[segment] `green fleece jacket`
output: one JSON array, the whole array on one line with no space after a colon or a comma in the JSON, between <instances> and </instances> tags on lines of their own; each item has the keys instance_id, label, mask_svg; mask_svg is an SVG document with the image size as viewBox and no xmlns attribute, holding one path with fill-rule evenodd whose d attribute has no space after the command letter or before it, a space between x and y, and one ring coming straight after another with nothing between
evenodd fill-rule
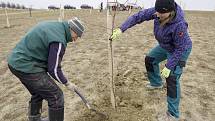
<instances>
[{"instance_id":1,"label":"green fleece jacket","mask_svg":"<svg viewBox=\"0 0 215 121\"><path fill-rule=\"evenodd\" d=\"M71 41L71 35L69 25L67 22L47 21L38 24L29 31L21 40L12 51L12 52L9 56L8 60L8 64L17 70L22 72L29 73L35 73L40 72L47 71L48 56L49 50L49 44L53 42L59 42L63 44L66 49L66 47L68 42Z\"/></svg>"}]
</instances>

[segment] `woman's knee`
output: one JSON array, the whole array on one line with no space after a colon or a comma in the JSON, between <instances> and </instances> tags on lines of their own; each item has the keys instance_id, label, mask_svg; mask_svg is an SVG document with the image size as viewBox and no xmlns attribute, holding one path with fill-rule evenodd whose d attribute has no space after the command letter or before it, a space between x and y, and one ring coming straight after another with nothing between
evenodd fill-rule
<instances>
[{"instance_id":1,"label":"woman's knee","mask_svg":"<svg viewBox=\"0 0 215 121\"><path fill-rule=\"evenodd\" d=\"M153 63L155 59L155 58L148 56L146 56L145 59L145 66L147 71L150 72L154 72Z\"/></svg>"}]
</instances>

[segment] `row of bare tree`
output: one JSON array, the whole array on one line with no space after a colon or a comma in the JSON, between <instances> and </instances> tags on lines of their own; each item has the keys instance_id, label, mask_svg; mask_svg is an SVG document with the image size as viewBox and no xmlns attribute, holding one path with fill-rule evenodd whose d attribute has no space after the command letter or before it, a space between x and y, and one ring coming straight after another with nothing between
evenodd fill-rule
<instances>
[{"instance_id":1,"label":"row of bare tree","mask_svg":"<svg viewBox=\"0 0 215 121\"><path fill-rule=\"evenodd\" d=\"M65 4L64 9L76 9L76 7L70 5L66 5ZM47 9L59 9L61 8L51 5L47 7L49 8Z\"/></svg>"},{"instance_id":2,"label":"row of bare tree","mask_svg":"<svg viewBox=\"0 0 215 121\"><path fill-rule=\"evenodd\" d=\"M25 9L27 8L23 5L12 3L6 2L8 3L2 2L0 4L1 9L2 8L6 8L7 6L7 8L20 9Z\"/></svg>"},{"instance_id":3,"label":"row of bare tree","mask_svg":"<svg viewBox=\"0 0 215 121\"><path fill-rule=\"evenodd\" d=\"M82 9L93 9L93 7L86 4L83 4L79 7ZM76 9L76 7L69 5L64 5L64 9ZM49 8L47 9L59 9L61 8L51 5L47 7Z\"/></svg>"}]
</instances>

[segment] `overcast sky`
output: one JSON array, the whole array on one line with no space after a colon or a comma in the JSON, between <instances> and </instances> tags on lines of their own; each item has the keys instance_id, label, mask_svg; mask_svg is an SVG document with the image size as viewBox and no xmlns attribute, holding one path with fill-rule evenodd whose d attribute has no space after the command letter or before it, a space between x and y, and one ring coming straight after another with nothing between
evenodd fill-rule
<instances>
[{"instance_id":1,"label":"overcast sky","mask_svg":"<svg viewBox=\"0 0 215 121\"><path fill-rule=\"evenodd\" d=\"M4 0L0 0L2 2L7 2L19 4L25 5L27 7L33 6L33 8L43 8L48 9L46 8L50 5L60 6L61 4L62 6L67 4L75 7L80 8L81 4L87 4L94 7L94 8L98 8L101 2L104 2L104 6L106 5L107 1L107 0ZM175 0L178 4L183 5L181 6L187 10L207 10L214 11L215 9L215 0ZM148 8L154 6L154 4L155 0L137 0L137 2L138 5L143 6L143 4L145 8ZM128 0L129 3L135 3L136 1L136 0ZM118 2L123 3L127 0L118 0ZM108 0L109 1L115 1L113 0Z\"/></svg>"}]
</instances>

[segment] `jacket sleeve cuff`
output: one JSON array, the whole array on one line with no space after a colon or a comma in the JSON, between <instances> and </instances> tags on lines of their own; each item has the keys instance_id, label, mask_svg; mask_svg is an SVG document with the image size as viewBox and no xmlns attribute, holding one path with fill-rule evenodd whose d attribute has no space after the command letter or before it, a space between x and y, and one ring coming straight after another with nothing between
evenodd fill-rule
<instances>
[{"instance_id":1,"label":"jacket sleeve cuff","mask_svg":"<svg viewBox=\"0 0 215 121\"><path fill-rule=\"evenodd\" d=\"M167 68L171 70L172 72L174 70L175 66L172 66L167 63L165 66Z\"/></svg>"}]
</instances>

